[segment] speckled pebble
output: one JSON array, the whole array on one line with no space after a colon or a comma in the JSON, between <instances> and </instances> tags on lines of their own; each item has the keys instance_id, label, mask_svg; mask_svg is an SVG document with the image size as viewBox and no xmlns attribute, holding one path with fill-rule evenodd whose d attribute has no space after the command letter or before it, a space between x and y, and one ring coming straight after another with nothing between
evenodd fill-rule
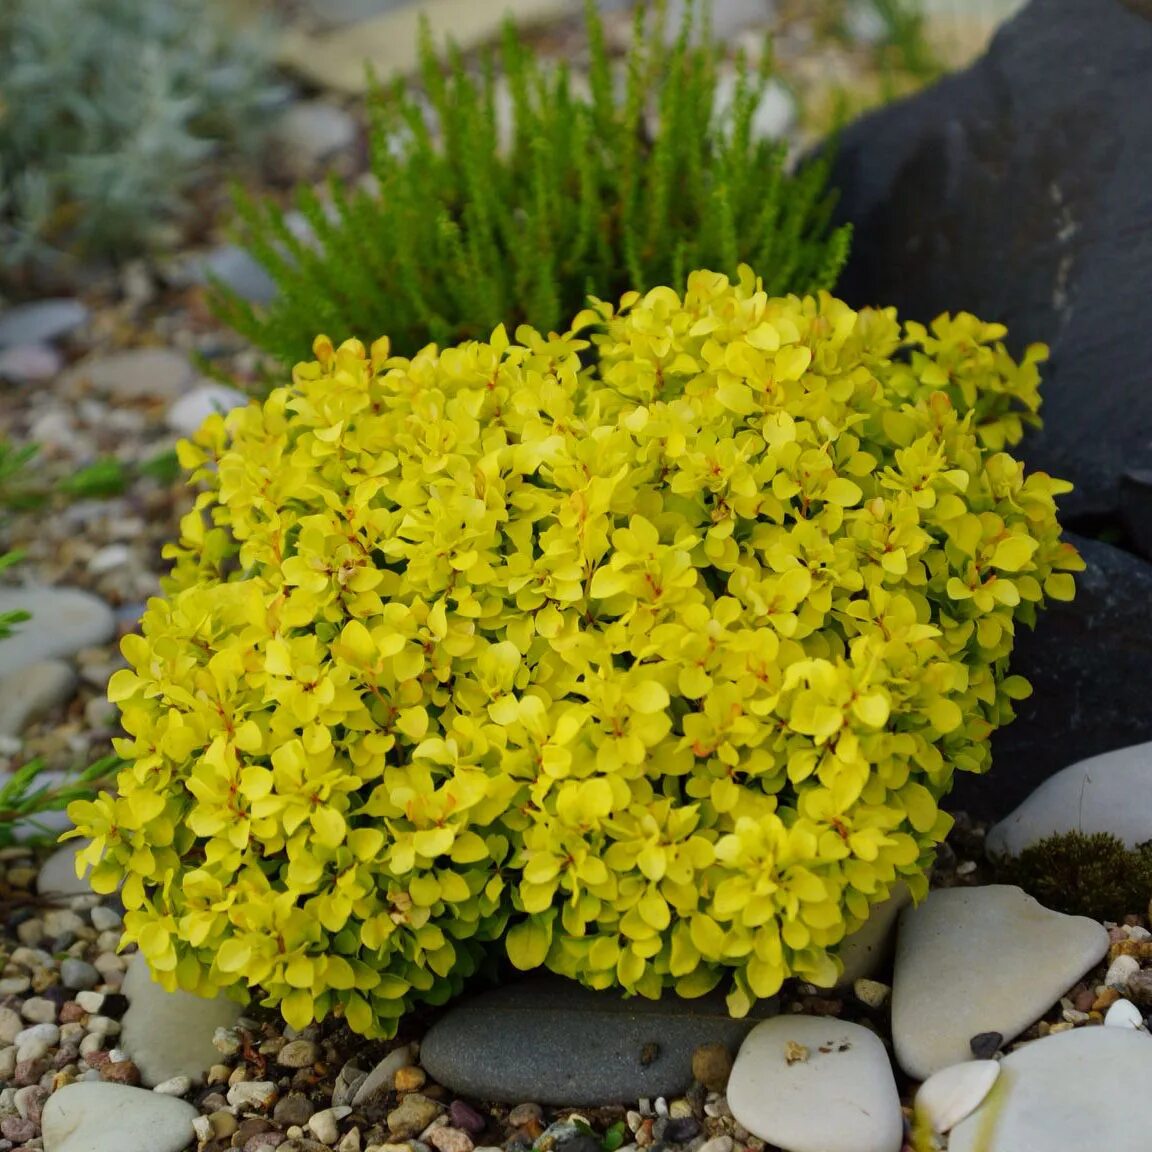
<instances>
[{"instance_id":1,"label":"speckled pebble","mask_svg":"<svg viewBox=\"0 0 1152 1152\"><path fill-rule=\"evenodd\" d=\"M236 1107L246 1107L265 1108L269 1107L275 1102L277 1095L276 1083L269 1081L241 1081L228 1088L227 1099L229 1104Z\"/></svg>"},{"instance_id":2,"label":"speckled pebble","mask_svg":"<svg viewBox=\"0 0 1152 1152\"><path fill-rule=\"evenodd\" d=\"M320 1052L319 1047L314 1041L298 1039L286 1043L276 1057L276 1062L283 1067L294 1069L307 1068L314 1064L319 1057Z\"/></svg>"}]
</instances>

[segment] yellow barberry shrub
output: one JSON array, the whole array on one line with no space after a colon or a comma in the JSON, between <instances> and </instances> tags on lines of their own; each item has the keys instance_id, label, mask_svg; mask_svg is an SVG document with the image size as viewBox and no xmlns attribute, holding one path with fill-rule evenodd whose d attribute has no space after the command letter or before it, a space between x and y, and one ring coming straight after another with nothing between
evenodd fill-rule
<instances>
[{"instance_id":1,"label":"yellow barberry shrub","mask_svg":"<svg viewBox=\"0 0 1152 1152\"><path fill-rule=\"evenodd\" d=\"M386 1035L415 1000L445 1000L499 939L518 968L544 966L594 987L695 996L726 980L734 1014L776 991L790 974L824 985L837 978L836 946L901 877L922 894L932 853L951 823L938 806L955 772L986 769L989 736L1028 687L1006 669L1017 622L1032 624L1044 598L1069 599L1080 557L1060 539L1053 498L1070 485L1024 468L1005 451L1036 418L1041 346L1014 362L1000 342L1005 330L966 315L901 326L893 310L855 311L830 296L769 298L747 268L736 283L706 270L691 274L684 298L668 287L592 306L561 336L497 329L489 341L392 358L387 344L315 342L316 356L261 405L210 418L180 455L204 489L183 525L165 597L152 600L109 690L127 730L117 794L71 807L98 892L124 880L125 929L166 984L204 993L255 988L296 1027L337 1010L362 1034Z\"/></svg>"}]
</instances>

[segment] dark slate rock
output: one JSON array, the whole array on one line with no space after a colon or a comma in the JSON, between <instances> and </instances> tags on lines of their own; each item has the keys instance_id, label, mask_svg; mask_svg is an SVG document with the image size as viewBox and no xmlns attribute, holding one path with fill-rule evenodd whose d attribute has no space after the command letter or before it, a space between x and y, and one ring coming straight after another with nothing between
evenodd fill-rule
<instances>
[{"instance_id":1,"label":"dark slate rock","mask_svg":"<svg viewBox=\"0 0 1152 1152\"><path fill-rule=\"evenodd\" d=\"M986 55L968 69L911 98L864 118L844 132L832 179L842 192L837 215L855 226L854 252L838 290L854 305L896 305L903 316L923 320L964 309L1008 325L1014 352L1033 340L1050 344L1053 358L1045 368L1043 431L1028 433L1021 450L1031 466L1074 481L1077 490L1061 500L1065 520L1116 519L1121 477L1152 444L1152 0L1035 0L999 31Z\"/></svg>"},{"instance_id":2,"label":"dark slate rock","mask_svg":"<svg viewBox=\"0 0 1152 1152\"><path fill-rule=\"evenodd\" d=\"M1149 657L1152 652L1152 564L1110 545L1067 534L1086 560L1087 570L1076 574L1077 594L1071 603L1054 603L1040 613L1036 630L1019 627L1010 670L1025 676L1033 685L1033 696L1016 704L1017 718L993 735L991 772L980 778L959 772L945 806L993 821L1005 817L1046 779L1075 762L1114 749L1152 740L1152 709L1148 705Z\"/></svg>"},{"instance_id":3,"label":"dark slate rock","mask_svg":"<svg viewBox=\"0 0 1152 1152\"><path fill-rule=\"evenodd\" d=\"M511 1103L529 1100L547 1104L600 1105L682 1093L692 1081L692 1053L697 1046L714 1040L736 1049L754 1024L778 1011L775 1000L760 1003L749 1018L736 1021L729 1016L721 993L691 1000L668 996L656 1001L589 990L573 982L549 974L526 977L458 1004L430 1029L421 1045L420 1062L430 1076L460 1095Z\"/></svg>"}]
</instances>

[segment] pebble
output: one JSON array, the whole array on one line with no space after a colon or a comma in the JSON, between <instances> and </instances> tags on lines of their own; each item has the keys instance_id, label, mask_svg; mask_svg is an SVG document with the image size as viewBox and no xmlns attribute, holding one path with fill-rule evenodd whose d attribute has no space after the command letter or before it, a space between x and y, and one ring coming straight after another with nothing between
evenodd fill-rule
<instances>
[{"instance_id":1,"label":"pebble","mask_svg":"<svg viewBox=\"0 0 1152 1152\"><path fill-rule=\"evenodd\" d=\"M330 1108L314 1113L307 1122L308 1130L322 1143L326 1145L332 1145L336 1143L339 1137L339 1121L351 1114L352 1110L350 1106Z\"/></svg>"},{"instance_id":2,"label":"pebble","mask_svg":"<svg viewBox=\"0 0 1152 1152\"><path fill-rule=\"evenodd\" d=\"M18 1035L25 1029L26 1025L20 1014L11 1008L4 1006L0 1008L0 1045L10 1045L14 1043Z\"/></svg>"},{"instance_id":3,"label":"pebble","mask_svg":"<svg viewBox=\"0 0 1152 1152\"><path fill-rule=\"evenodd\" d=\"M283 1067L295 1069L307 1068L314 1064L319 1057L320 1053L319 1045L310 1040L296 1039L285 1044L276 1057L276 1062Z\"/></svg>"},{"instance_id":4,"label":"pebble","mask_svg":"<svg viewBox=\"0 0 1152 1152\"><path fill-rule=\"evenodd\" d=\"M470 1134L460 1129L448 1126L433 1128L427 1135L427 1142L439 1152L473 1152L474 1144ZM578 1152L573 1146L574 1141L570 1140L562 1146L569 1149L573 1152ZM596 1141L597 1147L600 1141Z\"/></svg>"},{"instance_id":5,"label":"pebble","mask_svg":"<svg viewBox=\"0 0 1152 1152\"><path fill-rule=\"evenodd\" d=\"M152 978L144 957L136 952L129 963L122 988L129 1005L122 1018L122 1042L139 1067L143 1083L150 1087L178 1075L187 1075L197 1083L218 1056L212 1042L216 1029L231 1027L241 1015L241 1006L221 995L209 1000L183 991L167 992Z\"/></svg>"},{"instance_id":6,"label":"pebble","mask_svg":"<svg viewBox=\"0 0 1152 1152\"><path fill-rule=\"evenodd\" d=\"M395 1075L399 1068L409 1065L415 1057L415 1051L411 1045L403 1045L391 1051L372 1069L354 1093L351 1103L356 1107L373 1102L394 1088Z\"/></svg>"},{"instance_id":7,"label":"pebble","mask_svg":"<svg viewBox=\"0 0 1152 1152\"><path fill-rule=\"evenodd\" d=\"M35 1023L56 1023L59 1008L52 1000L41 997L35 996L23 1001L20 1008L20 1013L24 1020ZM20 950L13 953L13 960Z\"/></svg>"},{"instance_id":8,"label":"pebble","mask_svg":"<svg viewBox=\"0 0 1152 1152\"><path fill-rule=\"evenodd\" d=\"M882 1007L887 1001L891 993L891 987L881 982L865 978L860 978L853 983L853 990L857 999L868 1007L875 1009Z\"/></svg>"},{"instance_id":9,"label":"pebble","mask_svg":"<svg viewBox=\"0 0 1152 1152\"><path fill-rule=\"evenodd\" d=\"M7 347L48 342L69 334L87 322L89 317L89 310L81 301L69 298L48 298L29 303L7 308L0 312L0 347Z\"/></svg>"},{"instance_id":10,"label":"pebble","mask_svg":"<svg viewBox=\"0 0 1152 1152\"><path fill-rule=\"evenodd\" d=\"M728 1085L727 1100L735 1119L753 1135L794 1152L893 1152L901 1146L903 1119L899 1095L884 1044L875 1033L857 1024L825 1017L790 1015L758 1023L739 1049Z\"/></svg>"},{"instance_id":11,"label":"pebble","mask_svg":"<svg viewBox=\"0 0 1152 1152\"><path fill-rule=\"evenodd\" d=\"M152 1090L160 1094L181 1097L191 1090L192 1084L191 1078L185 1075L181 1075L170 1078L155 1085Z\"/></svg>"},{"instance_id":12,"label":"pebble","mask_svg":"<svg viewBox=\"0 0 1152 1152\"><path fill-rule=\"evenodd\" d=\"M96 984L100 983L102 978L98 970L88 962L72 957L68 957L61 962L61 980L64 987L74 990L85 990L93 988Z\"/></svg>"},{"instance_id":13,"label":"pebble","mask_svg":"<svg viewBox=\"0 0 1152 1152\"><path fill-rule=\"evenodd\" d=\"M99 932L119 930L122 926L122 916L113 909L103 905L97 905L91 909L89 914L92 925Z\"/></svg>"},{"instance_id":14,"label":"pebble","mask_svg":"<svg viewBox=\"0 0 1152 1152\"><path fill-rule=\"evenodd\" d=\"M974 1060L948 1067L935 1073L922 1083L914 1098L914 1112L917 1117L928 1123L937 1134L945 1134L978 1107L992 1089L1000 1073L1000 1063L994 1060Z\"/></svg>"},{"instance_id":15,"label":"pebble","mask_svg":"<svg viewBox=\"0 0 1152 1152\"><path fill-rule=\"evenodd\" d=\"M989 830L985 844L990 855L1019 855L1024 849L1049 836L1074 830L1089 834L1107 832L1121 839L1130 849L1148 838L1148 829L1152 820L1152 741L1111 751L1073 764L1046 780L1015 810Z\"/></svg>"},{"instance_id":16,"label":"pebble","mask_svg":"<svg viewBox=\"0 0 1152 1152\"><path fill-rule=\"evenodd\" d=\"M82 360L69 369L62 381L63 387L85 384L96 392L104 393L115 401L159 400L173 402L191 387L198 375L186 355L171 349L159 347L138 347L111 353L96 353Z\"/></svg>"},{"instance_id":17,"label":"pebble","mask_svg":"<svg viewBox=\"0 0 1152 1152\"><path fill-rule=\"evenodd\" d=\"M59 374L64 364L64 357L53 347L38 343L28 343L0 348L0 379L8 380L18 384L38 383L50 380Z\"/></svg>"},{"instance_id":18,"label":"pebble","mask_svg":"<svg viewBox=\"0 0 1152 1152\"><path fill-rule=\"evenodd\" d=\"M350 147L356 141L357 129L354 118L341 107L324 100L295 102L281 116L272 128L273 150L273 163L281 177L293 181L308 179L334 154Z\"/></svg>"},{"instance_id":19,"label":"pebble","mask_svg":"<svg viewBox=\"0 0 1152 1152\"><path fill-rule=\"evenodd\" d=\"M404 1093L415 1091L424 1086L427 1078L423 1069L415 1064L397 1068L394 1078L394 1088L397 1093Z\"/></svg>"},{"instance_id":20,"label":"pebble","mask_svg":"<svg viewBox=\"0 0 1152 1152\"><path fill-rule=\"evenodd\" d=\"M227 1095L227 1102L234 1107L244 1107L267 1108L273 1105L277 1096L276 1084L271 1081L252 1081L242 1080L230 1086Z\"/></svg>"},{"instance_id":21,"label":"pebble","mask_svg":"<svg viewBox=\"0 0 1152 1152\"><path fill-rule=\"evenodd\" d=\"M0 645L0 676L5 677L50 659L70 656L84 648L105 643L115 635L115 616L103 600L87 592L76 589L29 586L18 588L0 588L0 614L21 609L31 613L32 619L13 627L12 635Z\"/></svg>"},{"instance_id":22,"label":"pebble","mask_svg":"<svg viewBox=\"0 0 1152 1152\"><path fill-rule=\"evenodd\" d=\"M77 878L75 865L77 854L90 844L85 840L74 840L63 845L50 855L41 868L36 881L36 890L40 895L71 896L91 893L91 888L85 877Z\"/></svg>"},{"instance_id":23,"label":"pebble","mask_svg":"<svg viewBox=\"0 0 1152 1152\"><path fill-rule=\"evenodd\" d=\"M1138 1029L1145 1029L1146 1027L1143 1015L1130 1000L1121 999L1114 1002L1107 1010L1104 1017L1104 1026L1119 1027Z\"/></svg>"},{"instance_id":24,"label":"pebble","mask_svg":"<svg viewBox=\"0 0 1152 1152\"><path fill-rule=\"evenodd\" d=\"M990 885L985 887L936 889L918 907L906 909L901 918L893 980L892 1038L900 1067L912 1078L923 1081L935 1071L969 1059L973 1034L996 1031L1009 1041L1031 1024L1108 951L1108 934L1099 922L1050 911L1012 885Z\"/></svg>"},{"instance_id":25,"label":"pebble","mask_svg":"<svg viewBox=\"0 0 1152 1152\"><path fill-rule=\"evenodd\" d=\"M710 1091L724 1092L733 1066L733 1057L727 1046L717 1042L699 1045L694 1051L692 1058L692 1077Z\"/></svg>"},{"instance_id":26,"label":"pebble","mask_svg":"<svg viewBox=\"0 0 1152 1152\"><path fill-rule=\"evenodd\" d=\"M1127 988L1129 980L1140 970L1140 962L1132 956L1122 954L1116 957L1109 966L1105 975L1104 984L1110 987L1123 991Z\"/></svg>"},{"instance_id":27,"label":"pebble","mask_svg":"<svg viewBox=\"0 0 1152 1152\"><path fill-rule=\"evenodd\" d=\"M194 1138L193 1120L198 1110L186 1101L123 1085L98 1082L79 1082L62 1087L48 1098L43 1107L41 1124L44 1146L50 1152L140 1152L182 1152Z\"/></svg>"},{"instance_id":28,"label":"pebble","mask_svg":"<svg viewBox=\"0 0 1152 1152\"><path fill-rule=\"evenodd\" d=\"M415 1092L407 1095L400 1101L397 1107L387 1114L387 1126L393 1138L401 1140L411 1138L418 1135L426 1129L430 1123L440 1115L443 1109L441 1104Z\"/></svg>"},{"instance_id":29,"label":"pebble","mask_svg":"<svg viewBox=\"0 0 1152 1152\"><path fill-rule=\"evenodd\" d=\"M314 1113L315 1109L307 1096L298 1092L292 1092L281 1097L274 1106L273 1115L274 1121L287 1127L294 1125L299 1126L305 1125Z\"/></svg>"},{"instance_id":30,"label":"pebble","mask_svg":"<svg viewBox=\"0 0 1152 1152\"><path fill-rule=\"evenodd\" d=\"M246 406L250 398L236 389L210 382L203 382L191 389L168 408L166 419L169 427L180 436L190 437L198 430L208 416L215 412L227 413L233 409Z\"/></svg>"},{"instance_id":31,"label":"pebble","mask_svg":"<svg viewBox=\"0 0 1152 1152\"><path fill-rule=\"evenodd\" d=\"M999 1152L1003 1149L1075 1152L1107 1147L1108 1152L1146 1152L1152 1121L1152 1095L1146 1090L1152 1075L1152 1045L1146 1035L1120 1028L1078 1028L1051 1035L1018 1048L1003 1059L998 1082L981 1107L954 1127L949 1138L949 1152Z\"/></svg>"}]
</instances>

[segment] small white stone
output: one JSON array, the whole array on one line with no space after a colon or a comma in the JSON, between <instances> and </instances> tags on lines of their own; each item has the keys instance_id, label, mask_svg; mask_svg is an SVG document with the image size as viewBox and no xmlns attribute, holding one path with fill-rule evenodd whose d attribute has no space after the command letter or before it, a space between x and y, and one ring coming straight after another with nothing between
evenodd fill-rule
<instances>
[{"instance_id":1,"label":"small white stone","mask_svg":"<svg viewBox=\"0 0 1152 1152\"><path fill-rule=\"evenodd\" d=\"M84 990L77 993L74 998L76 1003L86 1012L92 1014L98 1014L103 1006L105 993L89 990Z\"/></svg>"},{"instance_id":2,"label":"small white stone","mask_svg":"<svg viewBox=\"0 0 1152 1152\"><path fill-rule=\"evenodd\" d=\"M974 1060L945 1068L935 1073L921 1085L915 1096L914 1105L915 1115L930 1124L936 1133L945 1134L979 1106L991 1090L1000 1073L1000 1063L994 1060Z\"/></svg>"},{"instance_id":3,"label":"small white stone","mask_svg":"<svg viewBox=\"0 0 1152 1152\"><path fill-rule=\"evenodd\" d=\"M882 1006L887 1000L891 993L891 987L884 983L865 978L860 978L854 982L853 987L854 993L857 999L870 1008L876 1009Z\"/></svg>"},{"instance_id":4,"label":"small white stone","mask_svg":"<svg viewBox=\"0 0 1152 1152\"><path fill-rule=\"evenodd\" d=\"M106 1036L112 1036L119 1035L121 1031L121 1023L115 1019L99 1014L94 1014L89 1016L87 1023L87 1028L90 1033Z\"/></svg>"},{"instance_id":5,"label":"small white stone","mask_svg":"<svg viewBox=\"0 0 1152 1152\"><path fill-rule=\"evenodd\" d=\"M187 437L193 435L200 427L208 416L215 412L226 413L236 408L246 406L251 398L235 389L211 382L204 382L191 389L169 408L166 418L169 427L179 435Z\"/></svg>"},{"instance_id":6,"label":"small white stone","mask_svg":"<svg viewBox=\"0 0 1152 1152\"><path fill-rule=\"evenodd\" d=\"M21 610L31 613L32 618L13 627L12 635L0 646L0 676L4 676L43 661L72 655L83 648L104 643L115 634L116 622L113 612L102 600L82 590L44 587L0 588L0 613Z\"/></svg>"},{"instance_id":7,"label":"small white stone","mask_svg":"<svg viewBox=\"0 0 1152 1152\"><path fill-rule=\"evenodd\" d=\"M86 1056L98 1051L104 1050L104 1036L100 1033L88 1033L81 1041L79 1045L79 1051L81 1055Z\"/></svg>"},{"instance_id":8,"label":"small white stone","mask_svg":"<svg viewBox=\"0 0 1152 1152\"><path fill-rule=\"evenodd\" d=\"M1146 1029L1143 1015L1133 1003L1126 999L1121 999L1114 1002L1108 1009L1104 1018L1104 1025L1110 1027L1141 1029Z\"/></svg>"},{"instance_id":9,"label":"small white stone","mask_svg":"<svg viewBox=\"0 0 1152 1152\"><path fill-rule=\"evenodd\" d=\"M15 1038L15 1043L18 1045L32 1039L45 1040L51 1047L59 1043L60 1029L56 1023L39 1023L23 1029Z\"/></svg>"},{"instance_id":10,"label":"small white stone","mask_svg":"<svg viewBox=\"0 0 1152 1152\"><path fill-rule=\"evenodd\" d=\"M155 399L175 400L194 383L197 373L186 356L175 350L158 347L139 347L111 353L94 353L67 370L60 387L86 386L115 400L126 401Z\"/></svg>"},{"instance_id":11,"label":"small white stone","mask_svg":"<svg viewBox=\"0 0 1152 1152\"><path fill-rule=\"evenodd\" d=\"M1105 985L1122 991L1126 990L1130 977L1140 970L1140 964L1136 958L1126 955L1120 955L1109 965L1104 980Z\"/></svg>"},{"instance_id":12,"label":"small white stone","mask_svg":"<svg viewBox=\"0 0 1152 1152\"><path fill-rule=\"evenodd\" d=\"M392 1090L396 1073L399 1068L411 1065L416 1056L412 1045L404 1045L387 1054L375 1067L357 1089L351 1102L355 1106L370 1102Z\"/></svg>"},{"instance_id":13,"label":"small white stone","mask_svg":"<svg viewBox=\"0 0 1152 1152\"><path fill-rule=\"evenodd\" d=\"M99 905L91 909L90 916L92 926L99 932L118 930L122 928L122 917L113 909L103 905Z\"/></svg>"},{"instance_id":14,"label":"small white stone","mask_svg":"<svg viewBox=\"0 0 1152 1152\"><path fill-rule=\"evenodd\" d=\"M214 1131L210 1118L205 1115L198 1115L193 1119L192 1123L197 1139L201 1143L205 1143L214 1138Z\"/></svg>"},{"instance_id":15,"label":"small white stone","mask_svg":"<svg viewBox=\"0 0 1152 1152\"><path fill-rule=\"evenodd\" d=\"M227 1102L234 1107L253 1107L265 1109L275 1102L277 1095L276 1083L269 1081L240 1081L229 1088L227 1095Z\"/></svg>"},{"instance_id":16,"label":"small white stone","mask_svg":"<svg viewBox=\"0 0 1152 1152\"><path fill-rule=\"evenodd\" d=\"M55 1023L58 1012L57 1006L53 1001L40 997L31 997L20 1006L20 1013L25 1020L31 1023Z\"/></svg>"},{"instance_id":17,"label":"small white stone","mask_svg":"<svg viewBox=\"0 0 1152 1152\"><path fill-rule=\"evenodd\" d=\"M70 664L60 660L44 660L29 665L0 678L0 735L18 737L29 725L69 699L76 687L77 676Z\"/></svg>"},{"instance_id":18,"label":"small white stone","mask_svg":"<svg viewBox=\"0 0 1152 1152\"><path fill-rule=\"evenodd\" d=\"M191 1078L185 1075L180 1075L168 1079L154 1086L152 1090L162 1095L183 1096L192 1088Z\"/></svg>"},{"instance_id":19,"label":"small white stone","mask_svg":"<svg viewBox=\"0 0 1152 1152\"><path fill-rule=\"evenodd\" d=\"M130 563L133 557L132 549L128 545L121 543L114 543L103 546L92 555L87 564L88 571L94 575L103 574L125 566Z\"/></svg>"},{"instance_id":20,"label":"small white stone","mask_svg":"<svg viewBox=\"0 0 1152 1152\"><path fill-rule=\"evenodd\" d=\"M26 1027L25 1023L17 1012L7 1007L0 1007L0 1045L10 1045L14 1043L17 1037Z\"/></svg>"},{"instance_id":21,"label":"small white stone","mask_svg":"<svg viewBox=\"0 0 1152 1152\"><path fill-rule=\"evenodd\" d=\"M46 1040L39 1038L34 1038L16 1045L16 1057L18 1064L36 1060L46 1055L53 1047Z\"/></svg>"},{"instance_id":22,"label":"small white stone","mask_svg":"<svg viewBox=\"0 0 1152 1152\"><path fill-rule=\"evenodd\" d=\"M309 1119L307 1126L315 1138L322 1143L329 1145L335 1144L339 1136L338 1123L353 1111L350 1107L345 1105L326 1109L313 1114Z\"/></svg>"}]
</instances>

